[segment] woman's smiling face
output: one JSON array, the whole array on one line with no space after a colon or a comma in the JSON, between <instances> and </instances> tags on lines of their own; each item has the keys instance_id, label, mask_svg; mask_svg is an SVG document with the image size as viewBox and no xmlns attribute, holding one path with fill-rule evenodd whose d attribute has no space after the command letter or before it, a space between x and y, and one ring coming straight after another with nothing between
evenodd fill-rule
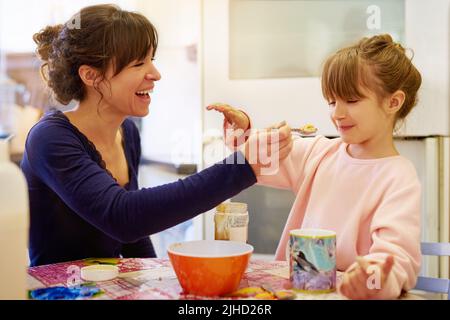
<instances>
[{"instance_id":1,"label":"woman's smiling face","mask_svg":"<svg viewBox=\"0 0 450 320\"><path fill-rule=\"evenodd\" d=\"M108 68L105 77L107 81L102 81L99 85L100 92L104 95L101 104L104 105L118 113L127 116L145 117L149 112L149 105L151 101L151 94L155 86L155 82L161 79L161 75L154 65L152 52L150 52L143 60L136 60L131 62L122 70L118 74L114 76L114 69L112 63Z\"/></svg>"}]
</instances>

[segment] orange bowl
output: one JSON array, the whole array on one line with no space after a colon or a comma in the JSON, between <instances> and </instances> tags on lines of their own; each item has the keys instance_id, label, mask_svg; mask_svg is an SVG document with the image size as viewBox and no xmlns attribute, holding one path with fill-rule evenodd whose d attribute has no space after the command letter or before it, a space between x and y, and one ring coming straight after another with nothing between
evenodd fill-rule
<instances>
[{"instance_id":1,"label":"orange bowl","mask_svg":"<svg viewBox=\"0 0 450 320\"><path fill-rule=\"evenodd\" d=\"M169 246L168 253L171 262L180 284L183 289L185 294L191 294L201 296L220 296L228 294L238 289L242 277L248 265L249 260L253 251L253 247L246 243L230 241L208 240L201 240L179 243L175 243Z\"/></svg>"}]
</instances>

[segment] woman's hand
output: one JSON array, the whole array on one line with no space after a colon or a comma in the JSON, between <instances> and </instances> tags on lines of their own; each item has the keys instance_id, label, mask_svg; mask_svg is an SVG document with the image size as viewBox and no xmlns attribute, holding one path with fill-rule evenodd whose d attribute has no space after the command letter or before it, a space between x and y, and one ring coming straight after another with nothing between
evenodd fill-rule
<instances>
[{"instance_id":1,"label":"woman's hand","mask_svg":"<svg viewBox=\"0 0 450 320\"><path fill-rule=\"evenodd\" d=\"M292 144L291 129L284 121L278 124L263 130L256 130L252 131L248 130L250 126L250 121L247 115L243 112L229 105L220 103L208 105L207 110L216 110L224 115L224 130L228 122L234 130L242 129L244 133L243 137L245 142L240 148L246 159L252 168L256 176L267 174L274 174L279 168L280 161L286 158L292 149ZM225 131L225 140L235 147L239 146L238 137L232 133L229 137Z\"/></svg>"},{"instance_id":2,"label":"woman's hand","mask_svg":"<svg viewBox=\"0 0 450 320\"><path fill-rule=\"evenodd\" d=\"M366 259L359 257L357 259L357 263L353 265L345 272L340 286L338 290L343 295L350 299L370 299L375 298L378 292L382 290L391 271L394 263L394 257L390 254L384 262L370 262Z\"/></svg>"},{"instance_id":3,"label":"woman's hand","mask_svg":"<svg viewBox=\"0 0 450 320\"><path fill-rule=\"evenodd\" d=\"M242 150L248 163L250 164L256 176L265 175L276 174L279 168L279 163L288 156L292 149L293 143L291 133L291 128L283 121L281 123L260 131L256 131L251 134L243 146L244 150Z\"/></svg>"},{"instance_id":4,"label":"woman's hand","mask_svg":"<svg viewBox=\"0 0 450 320\"><path fill-rule=\"evenodd\" d=\"M217 103L207 106L207 110L215 110L222 113L224 116L224 121L225 121L232 125L234 129L241 129L245 131L249 128L250 124L250 120L245 113L241 111L236 109L229 105L220 103Z\"/></svg>"}]
</instances>

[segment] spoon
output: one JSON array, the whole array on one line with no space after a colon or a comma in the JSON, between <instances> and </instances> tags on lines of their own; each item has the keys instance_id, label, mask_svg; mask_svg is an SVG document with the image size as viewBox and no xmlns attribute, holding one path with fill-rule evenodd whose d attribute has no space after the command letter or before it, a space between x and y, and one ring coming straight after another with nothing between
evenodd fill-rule
<instances>
[{"instance_id":1,"label":"spoon","mask_svg":"<svg viewBox=\"0 0 450 320\"><path fill-rule=\"evenodd\" d=\"M316 128L312 125L306 125L300 128L291 128L291 133L297 135L301 137L313 137L317 131L318 129Z\"/></svg>"}]
</instances>

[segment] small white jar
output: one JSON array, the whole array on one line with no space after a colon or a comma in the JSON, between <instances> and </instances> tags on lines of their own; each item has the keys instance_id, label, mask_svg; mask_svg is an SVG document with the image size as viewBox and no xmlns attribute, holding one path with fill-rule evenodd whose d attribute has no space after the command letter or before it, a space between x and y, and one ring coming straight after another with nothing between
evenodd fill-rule
<instances>
[{"instance_id":1,"label":"small white jar","mask_svg":"<svg viewBox=\"0 0 450 320\"><path fill-rule=\"evenodd\" d=\"M223 203L216 207L216 212L214 217L215 227L215 240L226 240L237 241L246 243L248 239L248 226L249 218L247 204L235 202L226 202L228 203Z\"/></svg>"}]
</instances>

